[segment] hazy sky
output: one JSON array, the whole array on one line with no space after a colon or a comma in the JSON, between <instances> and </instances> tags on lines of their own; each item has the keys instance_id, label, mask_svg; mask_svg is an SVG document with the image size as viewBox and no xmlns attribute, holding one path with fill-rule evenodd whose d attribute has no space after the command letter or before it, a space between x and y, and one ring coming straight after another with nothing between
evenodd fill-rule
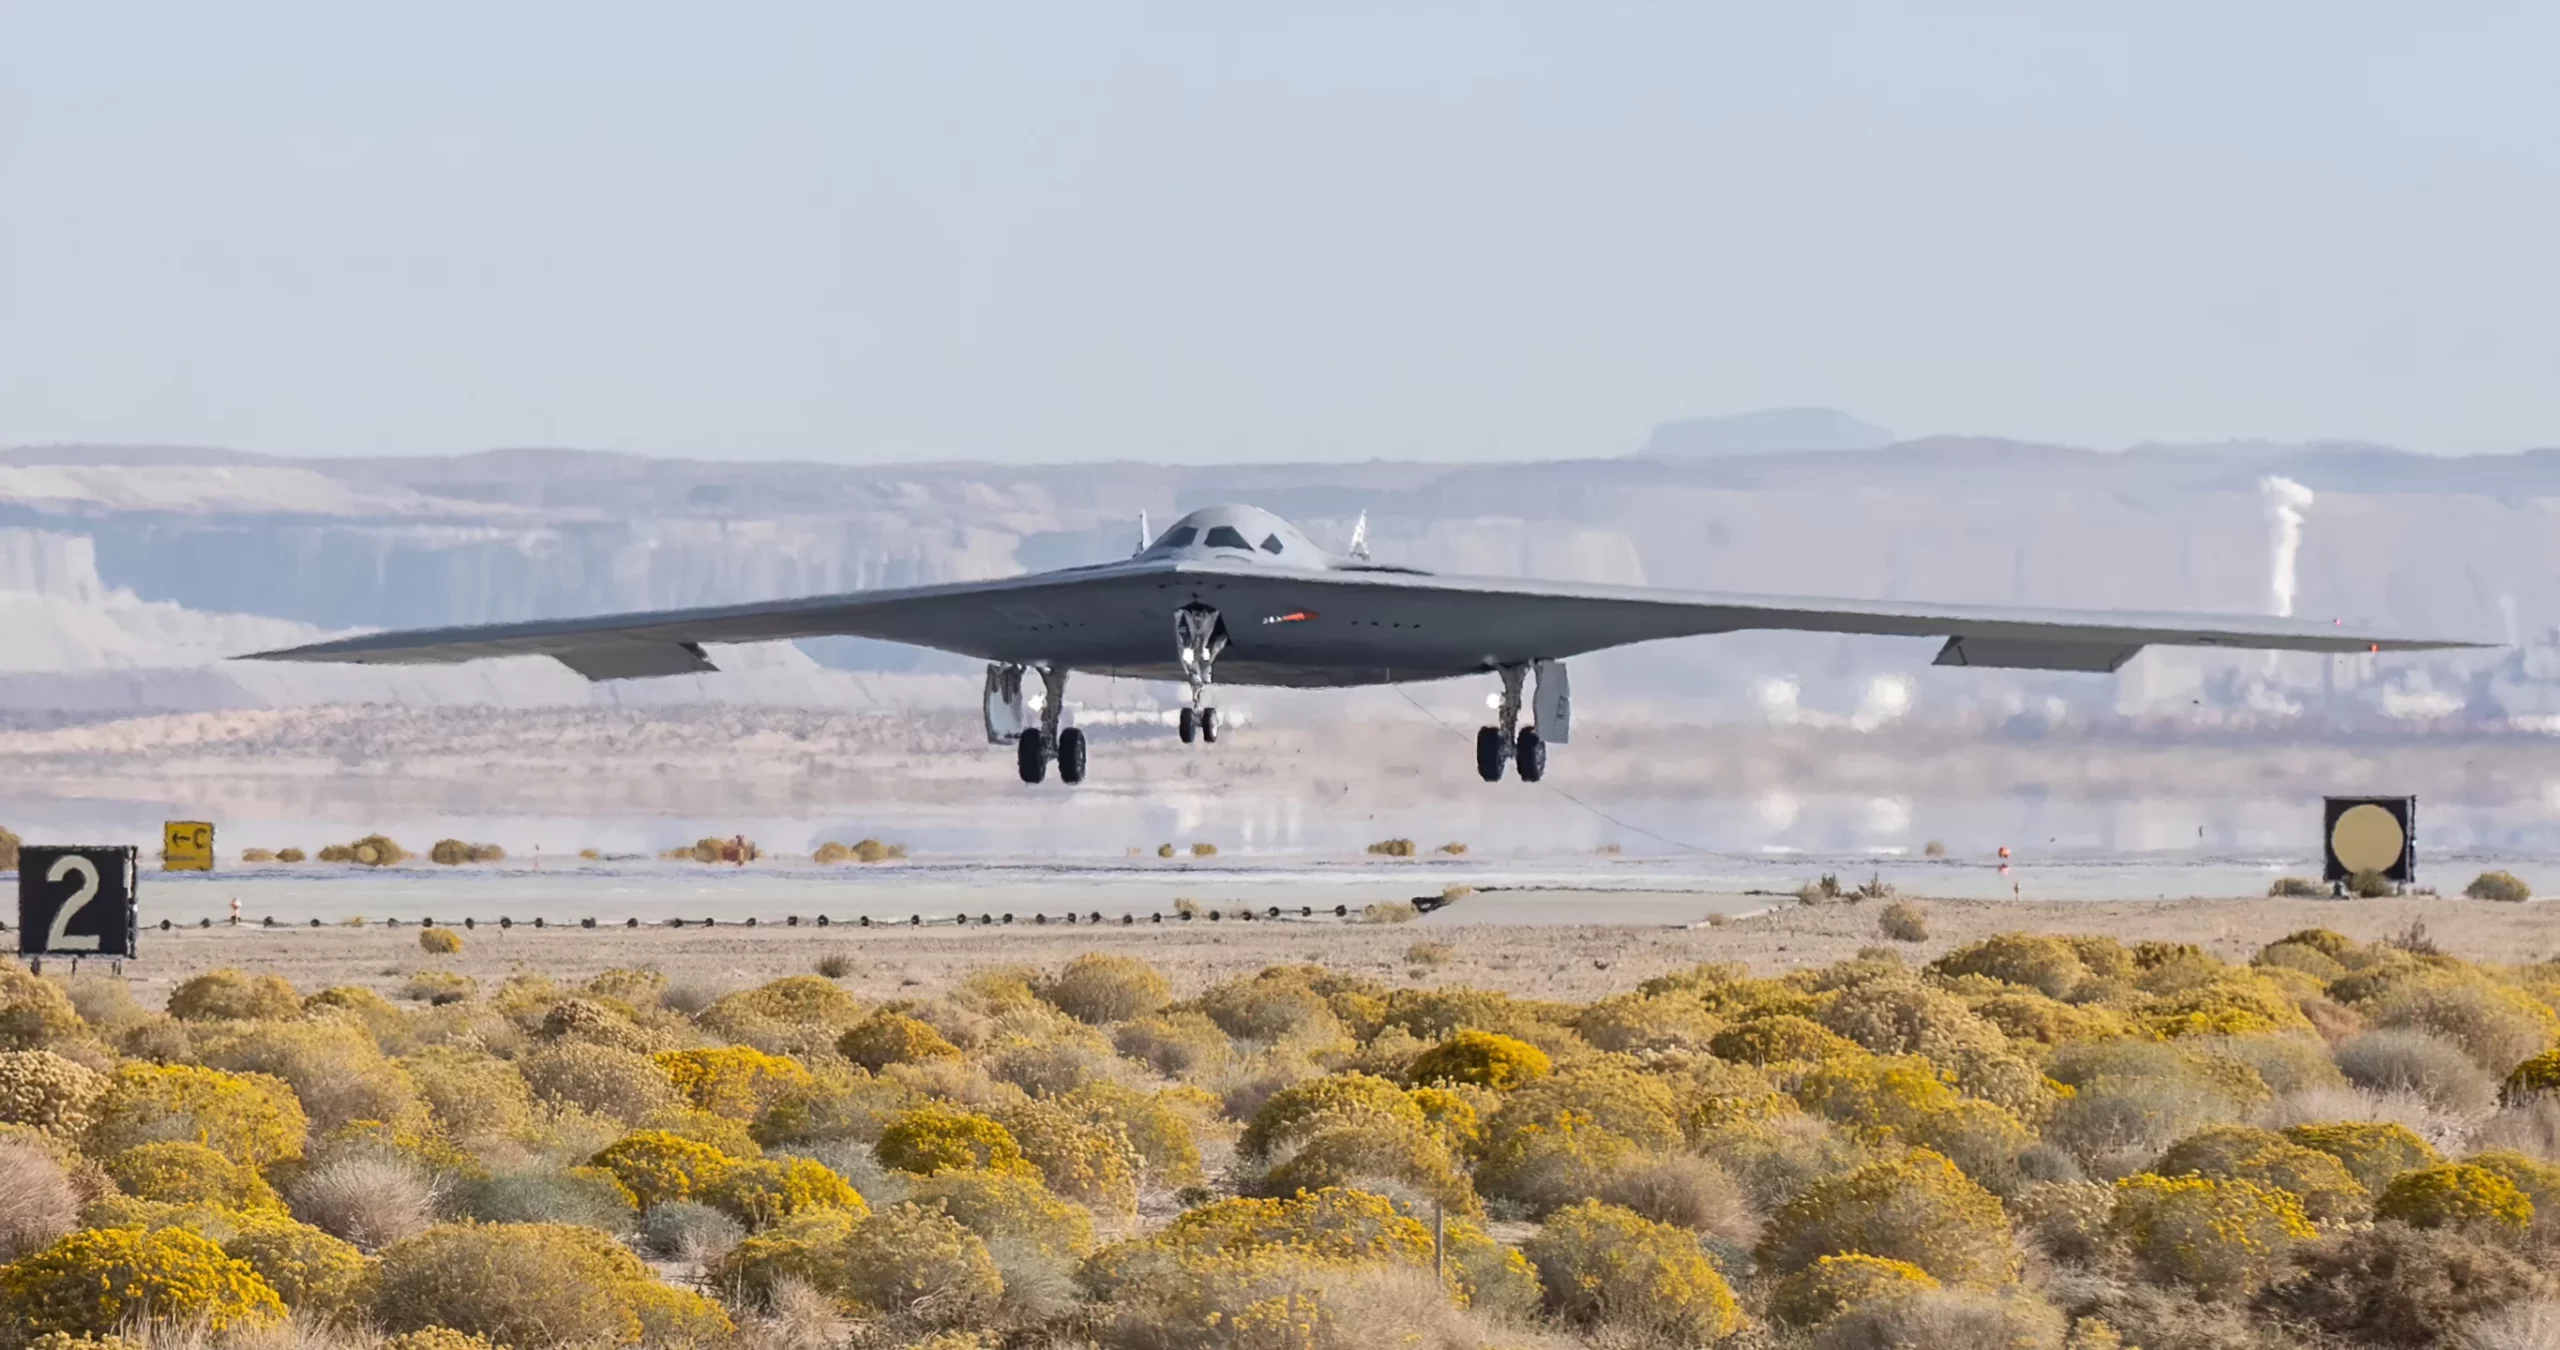
<instances>
[{"instance_id":1,"label":"hazy sky","mask_svg":"<svg viewBox=\"0 0 2560 1350\"><path fill-rule=\"evenodd\" d=\"M258 4L0 4L0 442L169 441L301 453L420 452L541 444L737 457L1090 459L1475 458L1623 453L1657 420L1775 405L1832 404L1912 435L1957 430L2112 446L2150 439L2364 437L2446 452L2560 443L2560 5L2097 4L1427 5Z\"/></svg>"}]
</instances>

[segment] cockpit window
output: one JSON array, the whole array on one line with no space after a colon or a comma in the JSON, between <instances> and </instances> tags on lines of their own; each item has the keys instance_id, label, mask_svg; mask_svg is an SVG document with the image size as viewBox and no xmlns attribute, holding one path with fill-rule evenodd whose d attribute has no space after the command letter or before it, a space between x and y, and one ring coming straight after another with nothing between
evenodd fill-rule
<instances>
[{"instance_id":1,"label":"cockpit window","mask_svg":"<svg viewBox=\"0 0 2560 1350\"><path fill-rule=\"evenodd\" d=\"M1157 546L1165 548L1178 548L1188 546L1197 536L1196 528L1187 525L1176 527L1168 531L1159 541Z\"/></svg>"},{"instance_id":2,"label":"cockpit window","mask_svg":"<svg viewBox=\"0 0 2560 1350\"><path fill-rule=\"evenodd\" d=\"M1283 551L1283 545L1276 533L1267 536L1260 546L1264 551L1276 555Z\"/></svg>"},{"instance_id":3,"label":"cockpit window","mask_svg":"<svg viewBox=\"0 0 2560 1350\"><path fill-rule=\"evenodd\" d=\"M1204 542L1207 546L1248 550L1252 547L1241 533L1232 526L1213 526L1207 532Z\"/></svg>"}]
</instances>

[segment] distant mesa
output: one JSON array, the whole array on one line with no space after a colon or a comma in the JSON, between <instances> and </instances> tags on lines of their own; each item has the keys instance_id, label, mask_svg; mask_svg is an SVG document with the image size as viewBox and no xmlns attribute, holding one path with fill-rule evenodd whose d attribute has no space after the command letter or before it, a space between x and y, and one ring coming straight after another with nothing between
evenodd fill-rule
<instances>
[{"instance_id":1,"label":"distant mesa","mask_svg":"<svg viewBox=\"0 0 2560 1350\"><path fill-rule=\"evenodd\" d=\"M1700 458L1810 451L1875 450L1894 443L1893 432L1836 410L1821 408L1785 408L1754 411L1725 416L1697 418L1658 424L1637 455L1656 458Z\"/></svg>"}]
</instances>

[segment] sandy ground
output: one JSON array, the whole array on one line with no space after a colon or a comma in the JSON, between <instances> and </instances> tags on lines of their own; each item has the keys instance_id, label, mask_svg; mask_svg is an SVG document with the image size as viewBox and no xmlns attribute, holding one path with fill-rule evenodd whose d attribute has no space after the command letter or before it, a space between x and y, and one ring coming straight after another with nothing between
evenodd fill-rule
<instances>
[{"instance_id":1,"label":"sandy ground","mask_svg":"<svg viewBox=\"0 0 2560 1350\"><path fill-rule=\"evenodd\" d=\"M415 927L150 929L142 935L145 959L125 967L140 999L156 1005L178 980L224 965L283 975L306 991L346 982L392 992L410 972L426 968L457 970L488 982L531 970L571 982L615 966L656 966L676 982L731 988L810 970L828 953L851 958L848 988L873 999L942 988L970 971L999 963L1050 967L1088 949L1136 953L1157 964L1185 994L1237 974L1280 963L1313 962L1398 983L1469 983L1539 997L1586 1000L1625 989L1652 975L1705 961L1742 961L1765 973L1827 963L1879 943L1876 904L1792 905L1714 927L1528 926L1468 922L1465 903L1401 925L1274 922L970 928L800 928L477 929L459 956L428 957L419 950ZM2375 901L2235 900L2028 902L1926 901L1930 940L1905 949L1917 960L2002 930L2106 934L2125 940L2189 940L2234 960L2293 930L2322 925L2364 940L2400 934L2418 923L2445 951L2468 958L2508 962L2560 958L2560 902L2520 905L2416 898ZM1445 944L1446 954L1412 952L1418 944Z\"/></svg>"}]
</instances>

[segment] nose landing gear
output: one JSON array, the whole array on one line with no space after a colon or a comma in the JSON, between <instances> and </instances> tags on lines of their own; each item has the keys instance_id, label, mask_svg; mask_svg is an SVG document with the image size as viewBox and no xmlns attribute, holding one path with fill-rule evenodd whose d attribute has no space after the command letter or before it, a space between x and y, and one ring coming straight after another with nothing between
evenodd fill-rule
<instances>
[{"instance_id":1,"label":"nose landing gear","mask_svg":"<svg viewBox=\"0 0 2560 1350\"><path fill-rule=\"evenodd\" d=\"M1187 745L1197 740L1214 744L1219 738L1220 728L1215 707L1207 703L1213 681L1214 662L1228 645L1228 634L1216 608L1194 601L1175 612L1175 632L1180 660L1189 690L1189 704L1179 711L1177 728L1180 740Z\"/></svg>"}]
</instances>

